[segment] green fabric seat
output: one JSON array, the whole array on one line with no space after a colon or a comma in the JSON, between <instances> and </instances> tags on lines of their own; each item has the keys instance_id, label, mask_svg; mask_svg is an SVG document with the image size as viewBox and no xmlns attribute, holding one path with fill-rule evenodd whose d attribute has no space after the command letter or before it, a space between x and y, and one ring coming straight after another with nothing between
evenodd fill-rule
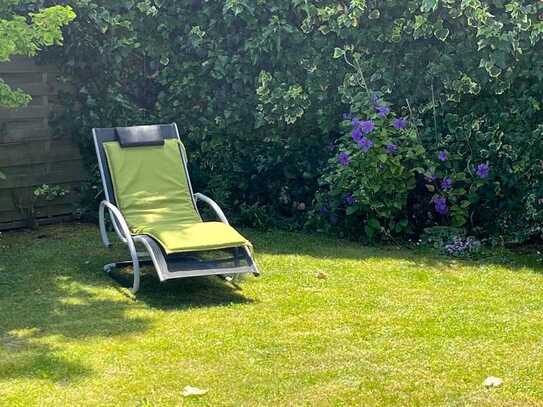
<instances>
[{"instance_id":1,"label":"green fabric seat","mask_svg":"<svg viewBox=\"0 0 543 407\"><path fill-rule=\"evenodd\" d=\"M117 205L123 214L133 235L147 234L159 242L168 254L181 252L211 250L244 246L251 243L230 226L219 222L203 222L195 207L181 154L182 145L178 140L166 139L164 145L121 148L118 142L105 142L104 147L111 175Z\"/></svg>"},{"instance_id":2,"label":"green fabric seat","mask_svg":"<svg viewBox=\"0 0 543 407\"><path fill-rule=\"evenodd\" d=\"M162 224L157 227L152 225L149 229L143 228L140 233L150 235L162 244L168 254L191 251L200 251L244 246L250 243L232 227L221 222L200 222L198 223L178 225L174 224L170 225Z\"/></svg>"}]
</instances>

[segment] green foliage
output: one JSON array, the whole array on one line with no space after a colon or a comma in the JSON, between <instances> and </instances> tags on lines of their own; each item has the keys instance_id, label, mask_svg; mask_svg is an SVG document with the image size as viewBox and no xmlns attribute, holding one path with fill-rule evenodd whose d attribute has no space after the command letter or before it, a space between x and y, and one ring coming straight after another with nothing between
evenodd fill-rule
<instances>
[{"instance_id":1,"label":"green foliage","mask_svg":"<svg viewBox=\"0 0 543 407\"><path fill-rule=\"evenodd\" d=\"M345 12L336 8L334 24L328 24L341 40L334 49L332 57L351 66L340 89L343 99L362 120L376 116L374 112L361 112L356 105L357 100L368 99L367 89L377 89L418 128L422 144L426 151L414 166L423 169L425 177L418 175L416 185L409 184L408 200L385 198L391 206L395 201L410 223L407 232L421 233L424 228L434 225L449 225L466 228L480 235L504 235L508 240L521 241L541 234L541 212L542 208L541 129L542 117L540 104L542 55L543 5L530 2L462 2L450 0L411 2L384 2L378 5L378 13L368 5L359 23L365 30L338 24ZM364 211L366 218L358 219L354 214L359 203L348 208L336 201L330 209L334 216L325 213L324 219L332 223L332 227L352 236L373 237L362 227L375 210ZM384 183L396 186L384 174L376 176L353 162L354 173L352 177L377 189ZM329 200L334 201L335 191L347 191L352 185L326 173L322 179L332 185ZM374 221L384 236L390 236L394 230ZM489 176L479 176L477 170L480 165L489 165ZM371 165L376 153L364 155L364 165ZM446 213L437 213L437 200L443 200ZM448 151L448 160L439 161L439 151ZM355 65L344 58L351 54L355 55ZM337 149L331 161L337 167ZM359 77L361 71L368 73L362 82ZM350 223L359 225L355 230L349 227ZM371 201L380 206L380 198ZM450 189L443 180L452 183ZM321 209L324 198L319 198Z\"/></svg>"},{"instance_id":2,"label":"green foliage","mask_svg":"<svg viewBox=\"0 0 543 407\"><path fill-rule=\"evenodd\" d=\"M28 227L33 228L38 227L37 216L38 209L41 205L41 216L45 215L49 216L46 206L38 204L49 203L61 199L71 193L71 191L59 185L52 185L44 184L29 190L25 189L16 191L11 191L11 197L14 205L23 217Z\"/></svg>"},{"instance_id":3,"label":"green foliage","mask_svg":"<svg viewBox=\"0 0 543 407\"><path fill-rule=\"evenodd\" d=\"M91 167L96 164L90 136L91 127L128 125L157 122L177 122L190 156L192 177L197 189L210 194L230 211L244 212L243 219L290 219L289 225L300 227L303 222L302 215L311 204L323 164L326 160L326 147L343 108L338 93L323 88L327 82L340 83L343 75L329 56L333 49L327 38L319 32L305 32L300 28L308 15L302 6L290 2L247 4L235 2L195 2L87 1L70 2L80 18L68 27L66 44L51 56L65 71L66 76L72 80L77 93L65 96L66 114L59 118L59 124L79 139ZM252 217L250 208L259 208Z\"/></svg>"},{"instance_id":4,"label":"green foliage","mask_svg":"<svg viewBox=\"0 0 543 407\"><path fill-rule=\"evenodd\" d=\"M543 92L543 3L524 0L506 1L453 0L363 1L233 1L218 2L127 0L113 2L105 1L73 0L69 2L81 18L69 26L68 42L55 55L77 92L64 98L67 110L60 123L79 138L91 166L95 163L89 136L91 127L177 121L190 150L196 187L205 190L249 223L266 224L285 218L293 228L302 225L322 181L317 203L333 202L343 234L370 237L421 233L424 228L444 224L469 229L480 235L504 234L515 240L524 240L541 232L532 223L542 220L541 127L543 120L540 96ZM380 124L374 147L367 155L353 157L353 168L326 168L326 162L336 163L338 150L330 151L327 145L339 138L337 145L343 148L351 136L340 114L350 111L364 120L376 114L367 103L367 89L375 90L393 109L398 117L409 117L409 131L396 132L387 124ZM338 202L349 189L359 202L348 211ZM386 142L399 144L398 155L383 157L382 151ZM448 213L436 214L436 201L444 198ZM479 164L489 165L489 177L476 176ZM450 153L446 162L436 159L440 150ZM441 188L444 178L451 178L453 188ZM325 198L326 184L335 186Z\"/></svg>"},{"instance_id":5,"label":"green foliage","mask_svg":"<svg viewBox=\"0 0 543 407\"><path fill-rule=\"evenodd\" d=\"M54 45L60 45L62 41L62 33L61 29L76 17L70 6L55 6L44 8L26 15L19 15L17 7L21 7L22 0L7 0L0 5L0 62L8 61L10 57L15 55L34 56L40 49ZM0 78L0 107L19 107L27 104L31 99L29 95L19 89L13 90Z\"/></svg>"},{"instance_id":6,"label":"green foliage","mask_svg":"<svg viewBox=\"0 0 543 407\"><path fill-rule=\"evenodd\" d=\"M59 185L52 185L44 184L34 189L33 194L36 200L42 199L46 201L52 201L65 196L71 192Z\"/></svg>"}]
</instances>

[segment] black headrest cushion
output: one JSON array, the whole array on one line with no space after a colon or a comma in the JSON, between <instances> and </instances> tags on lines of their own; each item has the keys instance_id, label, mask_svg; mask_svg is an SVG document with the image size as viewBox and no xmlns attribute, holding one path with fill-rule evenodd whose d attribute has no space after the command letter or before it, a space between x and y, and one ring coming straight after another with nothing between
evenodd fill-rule
<instances>
[{"instance_id":1,"label":"black headrest cushion","mask_svg":"<svg viewBox=\"0 0 543 407\"><path fill-rule=\"evenodd\" d=\"M149 146L160 145L164 145L164 139L160 131L160 127L158 126L148 125L150 126L121 127L115 128L119 143L123 147Z\"/></svg>"}]
</instances>

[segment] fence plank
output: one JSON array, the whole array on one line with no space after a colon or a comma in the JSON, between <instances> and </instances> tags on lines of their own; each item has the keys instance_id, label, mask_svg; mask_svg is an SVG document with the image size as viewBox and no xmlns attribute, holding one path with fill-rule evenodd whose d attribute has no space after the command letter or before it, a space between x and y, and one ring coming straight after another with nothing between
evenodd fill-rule
<instances>
[{"instance_id":1,"label":"fence plank","mask_svg":"<svg viewBox=\"0 0 543 407\"><path fill-rule=\"evenodd\" d=\"M32 59L27 58L23 57L12 57L10 61L1 64L0 69L0 73L13 73L17 74L24 73L30 73L53 72L59 72L56 66L48 64L38 64Z\"/></svg>"},{"instance_id":2,"label":"fence plank","mask_svg":"<svg viewBox=\"0 0 543 407\"><path fill-rule=\"evenodd\" d=\"M31 141L26 143L16 144L8 144L0 145L0 167L5 169L10 167L17 166L35 164L45 164L50 162L71 160L79 158L79 148L68 140L63 139L59 140L54 140L50 138L45 140Z\"/></svg>"},{"instance_id":3,"label":"fence plank","mask_svg":"<svg viewBox=\"0 0 543 407\"><path fill-rule=\"evenodd\" d=\"M33 97L42 96L54 96L58 94L60 87L56 84L52 82L40 83L25 83L17 81L10 81L3 78L8 85L13 88L19 88L29 94Z\"/></svg>"},{"instance_id":4,"label":"fence plank","mask_svg":"<svg viewBox=\"0 0 543 407\"><path fill-rule=\"evenodd\" d=\"M42 119L40 118L30 120L30 119L18 121L14 120L12 121L2 120L0 115L0 144L17 143L25 143L32 140L46 139L55 136L49 126L45 126Z\"/></svg>"},{"instance_id":5,"label":"fence plank","mask_svg":"<svg viewBox=\"0 0 543 407\"><path fill-rule=\"evenodd\" d=\"M0 109L0 170L7 176L7 180L0 180L0 230L13 227L26 225L24 211L20 207L35 205L35 216L50 219L65 219L72 211L79 198L78 193L72 193L63 198L51 201L39 200L32 204L32 193L34 188L43 184L56 185L69 185L72 190L76 191L79 184L88 178L83 166L78 148L71 138L69 134L59 134L48 126L51 113L59 111L58 92L66 90L66 86L57 82L58 69L51 65L38 65L32 59L17 57L6 63L0 63L0 77L13 87L22 89L34 97L27 107L16 109Z\"/></svg>"},{"instance_id":6,"label":"fence plank","mask_svg":"<svg viewBox=\"0 0 543 407\"><path fill-rule=\"evenodd\" d=\"M20 210L20 206L26 207L30 206L31 200L33 200L34 187L26 187L9 190L9 192L5 192L0 195L0 213L10 211L16 211ZM79 198L79 193L77 187L79 186L79 182L75 183L57 184L57 185L70 192L66 195L58 198L52 201L48 201L42 198L35 200L34 205L35 207L40 208L46 207L51 205L68 204L73 204L78 202Z\"/></svg>"},{"instance_id":7,"label":"fence plank","mask_svg":"<svg viewBox=\"0 0 543 407\"><path fill-rule=\"evenodd\" d=\"M11 167L3 170L8 179L0 181L0 191L13 188L37 186L45 184L57 184L84 180L86 174L81 159L76 160L26 166L21 166Z\"/></svg>"},{"instance_id":8,"label":"fence plank","mask_svg":"<svg viewBox=\"0 0 543 407\"><path fill-rule=\"evenodd\" d=\"M43 218L37 219L37 225L46 225L72 221L77 218L72 214L68 215L62 215ZM27 228L29 226L27 221L12 221L0 223L0 231L7 231L15 229Z\"/></svg>"},{"instance_id":9,"label":"fence plank","mask_svg":"<svg viewBox=\"0 0 543 407\"><path fill-rule=\"evenodd\" d=\"M41 119L49 117L49 107L41 105L37 106L31 106L31 105L24 108L14 109L0 109L0 116L7 120L35 119Z\"/></svg>"},{"instance_id":10,"label":"fence plank","mask_svg":"<svg viewBox=\"0 0 543 407\"><path fill-rule=\"evenodd\" d=\"M38 219L40 218L57 216L69 214L73 211L74 205L70 203L66 204L50 205L43 207L36 208L34 216ZM0 212L0 224L5 222L22 221L27 221L28 216L21 211L16 210L14 211L6 211Z\"/></svg>"}]
</instances>

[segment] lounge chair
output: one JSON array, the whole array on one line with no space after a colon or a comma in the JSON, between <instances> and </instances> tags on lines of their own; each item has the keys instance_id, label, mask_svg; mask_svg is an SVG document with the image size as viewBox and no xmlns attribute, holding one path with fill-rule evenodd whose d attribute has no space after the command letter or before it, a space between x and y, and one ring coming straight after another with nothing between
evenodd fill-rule
<instances>
[{"instance_id":1,"label":"lounge chair","mask_svg":"<svg viewBox=\"0 0 543 407\"><path fill-rule=\"evenodd\" d=\"M101 239L106 248L111 246L106 229L105 210L109 212L113 228L121 241L128 245L131 260L106 264L103 270L109 273L116 267L133 266L132 292L137 292L140 285L140 265L153 265L161 281L187 277L218 275L229 280L245 273L260 275L253 257L251 243L230 226L221 208L211 199L200 193L193 193L187 168L186 150L181 142L176 124L115 128L93 128L93 135L105 196L99 207L99 219ZM198 201L208 204L221 222L203 222L197 206Z\"/></svg>"}]
</instances>

